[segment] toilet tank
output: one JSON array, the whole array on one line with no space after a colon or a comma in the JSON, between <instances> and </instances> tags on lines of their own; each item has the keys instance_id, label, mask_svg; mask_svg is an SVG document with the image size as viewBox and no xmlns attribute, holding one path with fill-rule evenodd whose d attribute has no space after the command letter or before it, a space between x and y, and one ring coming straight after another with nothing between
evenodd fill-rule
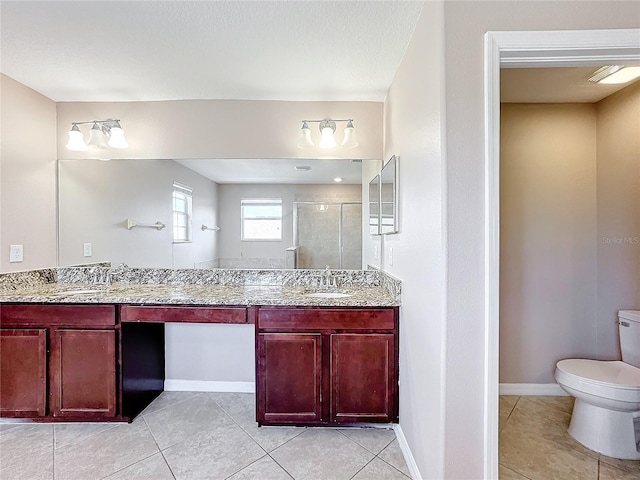
<instances>
[{"instance_id":1,"label":"toilet tank","mask_svg":"<svg viewBox=\"0 0 640 480\"><path fill-rule=\"evenodd\" d=\"M618 319L621 351L622 355L622 361L633 366L640 368L640 311L628 310L622 310L618 312Z\"/></svg>"}]
</instances>

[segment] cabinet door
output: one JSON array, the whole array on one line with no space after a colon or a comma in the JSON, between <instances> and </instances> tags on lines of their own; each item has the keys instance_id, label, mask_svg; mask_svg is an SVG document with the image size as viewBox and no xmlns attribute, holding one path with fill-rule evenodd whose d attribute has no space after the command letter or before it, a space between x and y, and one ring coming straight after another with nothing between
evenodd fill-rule
<instances>
[{"instance_id":1,"label":"cabinet door","mask_svg":"<svg viewBox=\"0 0 640 480\"><path fill-rule=\"evenodd\" d=\"M0 329L0 416L24 417L44 416L46 407L46 329Z\"/></svg>"},{"instance_id":2,"label":"cabinet door","mask_svg":"<svg viewBox=\"0 0 640 480\"><path fill-rule=\"evenodd\" d=\"M91 330L57 329L52 332L50 379L50 392L51 408L53 416L86 417L105 417L114 416L116 412L116 369L115 330Z\"/></svg>"},{"instance_id":3,"label":"cabinet door","mask_svg":"<svg viewBox=\"0 0 640 480\"><path fill-rule=\"evenodd\" d=\"M296 334L290 333L263 333L258 335L257 370L257 410L258 422L283 423L299 423L319 421L322 419L321 397L322 369L322 335L313 333Z\"/></svg>"},{"instance_id":4,"label":"cabinet door","mask_svg":"<svg viewBox=\"0 0 640 480\"><path fill-rule=\"evenodd\" d=\"M334 334L330 336L331 356L331 422L391 422L396 420L396 395L397 387L394 383L395 373L394 334Z\"/></svg>"}]
</instances>

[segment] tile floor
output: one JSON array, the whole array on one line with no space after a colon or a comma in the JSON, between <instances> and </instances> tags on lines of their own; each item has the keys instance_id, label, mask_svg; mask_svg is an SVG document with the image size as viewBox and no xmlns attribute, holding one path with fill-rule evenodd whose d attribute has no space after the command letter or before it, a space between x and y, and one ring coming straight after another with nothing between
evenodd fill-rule
<instances>
[{"instance_id":1,"label":"tile floor","mask_svg":"<svg viewBox=\"0 0 640 480\"><path fill-rule=\"evenodd\" d=\"M627 461L610 458L587 449L571 438L567 432L573 407L573 397L563 396L552 397L530 396L525 397L513 396L500 396L499 449L499 480L640 480L640 461Z\"/></svg>"},{"instance_id":2,"label":"tile floor","mask_svg":"<svg viewBox=\"0 0 640 480\"><path fill-rule=\"evenodd\" d=\"M409 473L393 430L376 428L354 429L269 427L258 428L255 422L255 399L253 394L164 392L131 424L80 423L38 424L0 423L0 480L82 480L103 479L107 480L182 479L282 480L301 479L408 480Z\"/></svg>"}]
</instances>

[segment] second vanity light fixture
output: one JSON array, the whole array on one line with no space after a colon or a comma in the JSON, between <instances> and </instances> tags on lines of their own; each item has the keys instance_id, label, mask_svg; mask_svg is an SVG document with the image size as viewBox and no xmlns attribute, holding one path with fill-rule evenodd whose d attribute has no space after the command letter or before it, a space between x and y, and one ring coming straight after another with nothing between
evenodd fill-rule
<instances>
[{"instance_id":1,"label":"second vanity light fixture","mask_svg":"<svg viewBox=\"0 0 640 480\"><path fill-rule=\"evenodd\" d=\"M300 139L298 143L298 148L307 148L315 146L311 136L311 130L308 123L319 123L319 128L322 135L319 145L320 148L335 148L337 145L334 135L336 128L336 122L346 122L347 124L344 130L344 136L341 147L356 148L359 144L356 138L355 131L353 124L353 119L331 119L327 118L322 120L303 120L300 132Z\"/></svg>"},{"instance_id":2,"label":"second vanity light fixture","mask_svg":"<svg viewBox=\"0 0 640 480\"><path fill-rule=\"evenodd\" d=\"M72 127L69 133L69 140L66 146L67 149L75 151L86 151L90 149L105 149L109 147L123 149L129 146L124 136L124 132L120 124L120 120L106 119L108 120L99 120L79 122L72 122ZM83 134L77 125L92 124L90 132L89 142L85 144Z\"/></svg>"}]
</instances>

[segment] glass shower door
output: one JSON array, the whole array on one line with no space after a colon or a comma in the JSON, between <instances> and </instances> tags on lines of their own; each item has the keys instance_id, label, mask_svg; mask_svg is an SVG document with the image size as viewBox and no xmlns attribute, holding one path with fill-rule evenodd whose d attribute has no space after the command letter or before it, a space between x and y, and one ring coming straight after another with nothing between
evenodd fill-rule
<instances>
[{"instance_id":1,"label":"glass shower door","mask_svg":"<svg viewBox=\"0 0 640 480\"><path fill-rule=\"evenodd\" d=\"M328 265L332 269L361 269L362 231L362 212L361 203L340 203L296 202L294 210L295 214L294 229L294 242L298 247L297 268L324 268Z\"/></svg>"}]
</instances>

